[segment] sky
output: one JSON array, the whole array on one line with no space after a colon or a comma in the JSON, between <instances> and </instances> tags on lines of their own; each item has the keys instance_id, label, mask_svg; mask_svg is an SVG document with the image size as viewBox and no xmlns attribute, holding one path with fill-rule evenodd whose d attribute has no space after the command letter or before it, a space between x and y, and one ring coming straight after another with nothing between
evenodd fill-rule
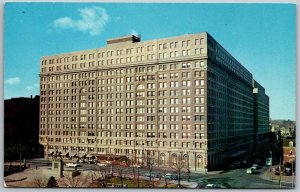
<instances>
[{"instance_id":1,"label":"sky","mask_svg":"<svg viewBox=\"0 0 300 192\"><path fill-rule=\"evenodd\" d=\"M186 4L172 3L168 4L155 3L29 3L6 3L4 10L4 99L16 97L28 97L39 94L40 57L44 56L106 46L106 39L132 34L141 34L141 41L203 32L208 32L230 53L244 66L252 73L255 80L265 87L266 93L270 98L270 118L275 119L296 119L296 17L295 6L290 4L210 4L192 3Z\"/></svg>"}]
</instances>

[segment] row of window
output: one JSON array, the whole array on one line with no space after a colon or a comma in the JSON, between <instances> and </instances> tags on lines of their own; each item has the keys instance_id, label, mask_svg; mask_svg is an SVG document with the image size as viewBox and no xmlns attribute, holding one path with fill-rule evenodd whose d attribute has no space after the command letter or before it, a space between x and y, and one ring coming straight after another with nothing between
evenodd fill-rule
<instances>
[{"instance_id":1,"label":"row of window","mask_svg":"<svg viewBox=\"0 0 300 192\"><path fill-rule=\"evenodd\" d=\"M116 84L120 84L124 83L124 81L128 83L133 83L136 81L156 80L155 79L154 75L146 75L144 76L140 76L121 78L116 78L100 79L97 81L98 85L110 85L116 83ZM42 90L47 89L47 87L50 89L61 88L67 88L71 86L93 85L95 84L95 80L81 80L83 81L69 82L51 83L45 84L41 84L41 88ZM170 73L169 75L166 74L161 74L158 76L159 80L163 80L167 79L168 75L170 79L175 79L179 77L178 73ZM194 72L194 78L203 77L204 77L204 72L202 71L198 71ZM183 72L181 77L184 78L191 78L191 73L189 72ZM91 87L86 90L82 88L81 92L95 92L95 87ZM195 86L202 85L204 85L204 79L201 80L197 79L199 80L195 80ZM148 82L147 86L148 90L150 88L155 88L155 83L152 87L150 86L154 83L150 84ZM72 92L77 93L77 89L72 89ZM137 87L138 90L145 89L145 87L143 88ZM100 90L105 88L98 88L99 92ZM184 85L184 83L182 80L182 85ZM144 86L143 84L140 85Z\"/></svg>"},{"instance_id":2,"label":"row of window","mask_svg":"<svg viewBox=\"0 0 300 192\"><path fill-rule=\"evenodd\" d=\"M179 98L161 99L155 100L157 99L146 99L148 100L142 99L135 100L117 101L99 101L98 103L98 107L104 107L125 106L134 106L134 105L138 106L147 105L147 106L156 104L156 102L161 105L166 105L171 104L175 105L183 104L181 105L187 104L191 104L193 99L189 97L185 97L180 99ZM85 102L83 101L78 105L77 101L76 103L52 103L48 104L48 109L59 108L70 108L68 107L77 108L78 106L83 107L94 106L94 104L90 104L93 102ZM193 100L194 100L194 104L204 104L205 100L204 97L194 97ZM47 104L40 104L41 109L45 109L47 108Z\"/></svg>"},{"instance_id":3,"label":"row of window","mask_svg":"<svg viewBox=\"0 0 300 192\"><path fill-rule=\"evenodd\" d=\"M77 96L76 95L70 96L58 96L60 95L62 91L60 90L52 91L48 91L49 95L48 97L44 97L42 96L47 94L46 90L41 92L42 97L40 98L41 103L45 102L48 100L50 102L57 101L55 102L66 101L76 101L80 100L83 101L89 99L93 99L97 98L98 100L113 99L113 98L120 99L124 98L129 99L134 99L134 95L138 100L141 97L145 97L145 96L149 97L154 96L164 97L173 96L189 96L193 94L197 96L198 95L204 95L206 89L202 88L195 88L193 93L191 89L182 89L181 91L177 89L168 91L167 90L149 91L141 91L134 93L135 92L119 93L115 93L99 94L95 95L93 94ZM67 90L63 90L63 94L75 94L77 90L73 89L71 91ZM151 89L155 88L155 84L148 84L149 89ZM103 88L98 88L102 91L107 90L102 87ZM52 97L50 95L57 95ZM118 90L120 89L115 89ZM95 102L90 102L93 103Z\"/></svg>"},{"instance_id":4,"label":"row of window","mask_svg":"<svg viewBox=\"0 0 300 192\"><path fill-rule=\"evenodd\" d=\"M84 68L89 68L102 66L106 65L119 64L132 63L132 62L151 61L157 58L155 56L154 54L150 55L147 55L146 59L145 60L145 56L137 56L135 61L134 57L120 58L115 59L117 60L112 59L95 61L78 63L68 64L56 66L44 67L41 68L41 72L49 72L56 71L73 69ZM175 52L171 52L169 56L167 53L160 53L158 59L164 59L180 57L176 51ZM182 52L182 56L190 56L192 55L190 50L183 50ZM195 55L200 55L204 53L204 49L195 49ZM165 69L159 69L162 70L167 70ZM185 68L187 67L183 67L181 68Z\"/></svg>"},{"instance_id":5,"label":"row of window","mask_svg":"<svg viewBox=\"0 0 300 192\"><path fill-rule=\"evenodd\" d=\"M148 121L147 122L155 121L155 116L135 116L137 117L131 116L101 116L97 118L95 117L91 116L87 117L86 116L83 116L79 117L48 117L48 122L78 122L78 121L82 123L89 122L93 122L97 119L97 121L102 123L115 122L113 121L120 122L124 122L122 121L129 122L138 122L136 123ZM164 115L159 115L157 120L160 121L168 121L172 122L173 121L177 121L181 120L182 122L187 121L191 121L193 116L189 115L168 115L170 116ZM200 121L200 122L205 120L205 115L194 115L194 121L196 122ZM41 123L46 122L47 122L47 118L45 117L41 117Z\"/></svg>"},{"instance_id":6,"label":"row of window","mask_svg":"<svg viewBox=\"0 0 300 192\"><path fill-rule=\"evenodd\" d=\"M41 81L48 81L67 80L76 79L95 78L96 76L100 77L107 76L112 76L126 74L133 74L151 72L155 72L159 70L159 71L166 70L170 69L170 70L190 68L192 67L197 68L204 67L205 65L204 61L197 61L193 62L173 63L169 65L165 64L162 64L158 65L158 69L157 70L157 66L152 66L142 67L144 66L138 67L132 67L125 69L114 69L116 70L111 69L107 70L103 70L96 72L85 72L70 74L59 75L55 75L47 77L41 77Z\"/></svg>"},{"instance_id":7,"label":"row of window","mask_svg":"<svg viewBox=\"0 0 300 192\"><path fill-rule=\"evenodd\" d=\"M97 55L96 53L82 54L79 56L65 57L55 58L57 59L42 60L41 64L43 65L59 63L66 63L71 61L86 60L92 60L96 58L96 54L99 58L118 56L126 54L133 54L134 52L134 48L127 48L125 49L120 49L115 51L99 52ZM171 49L175 48L179 48L179 44L183 47L190 47L192 44L192 40L185 40L178 42L179 41L167 43L160 43L158 46L159 50ZM136 53L143 53L146 49L149 53L151 51L155 51L157 46L153 45L149 45L145 47L143 46L136 47ZM204 38L198 38L193 40L195 46L204 44Z\"/></svg>"},{"instance_id":8,"label":"row of window","mask_svg":"<svg viewBox=\"0 0 300 192\"><path fill-rule=\"evenodd\" d=\"M165 130L163 131L172 130L179 130L179 127L183 130L187 130L188 131L192 130L192 126L194 131L203 131L206 125L202 124L192 124L194 125L188 124L181 124L180 127L178 122L178 124L160 124L156 126L156 124L140 124L136 125L132 124L115 124L117 125L111 124L104 124L102 123L97 125L98 129L103 129L110 130L114 129L119 130L135 130L133 129L142 130L156 130L156 128L159 130ZM72 129L76 129L78 128L77 124L62 124L64 123L58 124L51 124L52 123L48 124L48 129L68 129L68 130ZM41 122L40 126L41 130L46 129L46 124ZM76 131L69 131L70 134L66 134L68 135L75 136ZM88 124L88 128L90 127L94 128L95 124ZM51 135L52 135L52 131L47 133ZM46 133L45 131L44 134Z\"/></svg>"}]
</instances>

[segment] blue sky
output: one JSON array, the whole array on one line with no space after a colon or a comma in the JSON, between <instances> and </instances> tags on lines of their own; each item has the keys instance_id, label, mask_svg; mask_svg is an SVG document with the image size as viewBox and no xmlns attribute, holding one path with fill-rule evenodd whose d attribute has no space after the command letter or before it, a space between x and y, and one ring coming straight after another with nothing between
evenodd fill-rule
<instances>
[{"instance_id":1,"label":"blue sky","mask_svg":"<svg viewBox=\"0 0 300 192\"><path fill-rule=\"evenodd\" d=\"M186 4L154 4L146 3L142 4L126 3L42 3L9 3L5 5L4 16L4 98L23 97L39 94L39 63L42 56L106 46L106 39L129 34L141 34L142 40L147 40L207 31L227 50L251 72L256 80L265 87L266 91L270 98L270 115L272 119L290 119L295 120L296 108L296 51L295 6L287 4L202 4L198 3Z\"/></svg>"}]
</instances>

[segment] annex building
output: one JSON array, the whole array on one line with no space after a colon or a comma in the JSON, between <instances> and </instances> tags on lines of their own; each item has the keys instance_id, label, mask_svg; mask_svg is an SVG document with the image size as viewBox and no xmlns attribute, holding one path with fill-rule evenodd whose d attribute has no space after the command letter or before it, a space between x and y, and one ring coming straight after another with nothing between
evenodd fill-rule
<instances>
[{"instance_id":1,"label":"annex building","mask_svg":"<svg viewBox=\"0 0 300 192\"><path fill-rule=\"evenodd\" d=\"M141 41L139 37L132 35L107 40L107 47L42 57L40 79L41 88L40 93L40 142L45 148L45 156L58 152L62 155L67 155L75 157L85 157L109 155L120 156L127 156L132 163L146 165L150 163L162 167L176 166L181 165L193 171L211 170L220 168L226 159L248 154L266 142L269 125L269 99L263 87L254 80L251 73L244 67L217 42L207 32L146 41Z\"/></svg>"}]
</instances>

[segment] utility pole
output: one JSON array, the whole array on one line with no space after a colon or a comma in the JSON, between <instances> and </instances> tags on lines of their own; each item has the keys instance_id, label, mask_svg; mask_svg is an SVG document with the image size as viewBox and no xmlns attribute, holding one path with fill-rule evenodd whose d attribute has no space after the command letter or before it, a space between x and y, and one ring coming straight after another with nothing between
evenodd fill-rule
<instances>
[{"instance_id":1,"label":"utility pole","mask_svg":"<svg viewBox=\"0 0 300 192\"><path fill-rule=\"evenodd\" d=\"M137 167L137 175L138 187L139 189L139 167Z\"/></svg>"},{"instance_id":2,"label":"utility pole","mask_svg":"<svg viewBox=\"0 0 300 192\"><path fill-rule=\"evenodd\" d=\"M292 162L292 188L294 188L294 169L293 171L294 168L294 164L293 166L294 162L294 159Z\"/></svg>"},{"instance_id":3,"label":"utility pole","mask_svg":"<svg viewBox=\"0 0 300 192\"><path fill-rule=\"evenodd\" d=\"M21 171L21 156L22 154L20 150L20 152L20 173Z\"/></svg>"},{"instance_id":4,"label":"utility pole","mask_svg":"<svg viewBox=\"0 0 300 192\"><path fill-rule=\"evenodd\" d=\"M281 167L281 156L280 158L279 171L279 184L281 189L281 178L282 180L281 176L282 178Z\"/></svg>"},{"instance_id":5,"label":"utility pole","mask_svg":"<svg viewBox=\"0 0 300 192\"><path fill-rule=\"evenodd\" d=\"M178 160L178 186L176 187L180 188L180 173L182 166L182 153L180 153L180 157L177 156Z\"/></svg>"}]
</instances>

